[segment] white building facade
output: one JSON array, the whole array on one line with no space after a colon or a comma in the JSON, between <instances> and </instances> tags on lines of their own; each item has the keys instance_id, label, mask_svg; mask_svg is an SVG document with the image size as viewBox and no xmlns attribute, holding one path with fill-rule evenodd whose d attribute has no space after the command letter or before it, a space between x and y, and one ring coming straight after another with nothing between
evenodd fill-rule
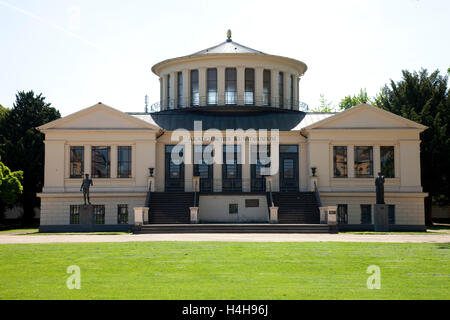
<instances>
[{"instance_id":1,"label":"white building facade","mask_svg":"<svg viewBox=\"0 0 450 320\"><path fill-rule=\"evenodd\" d=\"M424 230L424 198L420 178L420 134L426 127L373 106L360 105L339 113L311 113L300 100L300 80L308 68L304 63L293 59L266 54L238 44L229 37L226 42L188 56L166 60L155 65L152 70L161 80L161 102L142 113L124 113L101 103L40 127L45 136L45 182L41 197L41 231L126 230L134 228L134 208L148 208L143 219L149 225L191 224L192 208L197 208L195 222L202 224L222 223L235 224L270 223L270 207L278 207L277 224L320 224L319 207L337 206L339 229L366 230L373 228L373 206L375 202L375 179L379 171L385 176L385 201L388 206L391 230ZM93 181L90 193L95 213L95 223L87 229L79 221L80 207L83 203L80 188L84 174L89 174ZM271 163L264 162L263 153L270 157ZM177 162L173 154L177 154L182 161Z\"/></svg>"}]
</instances>

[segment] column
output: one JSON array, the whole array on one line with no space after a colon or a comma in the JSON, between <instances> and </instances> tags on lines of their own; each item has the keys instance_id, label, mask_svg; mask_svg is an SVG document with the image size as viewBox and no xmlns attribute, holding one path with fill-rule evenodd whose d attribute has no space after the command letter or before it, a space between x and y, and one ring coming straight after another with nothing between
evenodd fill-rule
<instances>
[{"instance_id":1,"label":"column","mask_svg":"<svg viewBox=\"0 0 450 320\"><path fill-rule=\"evenodd\" d=\"M263 106L263 74L264 68L262 67L259 67L255 68L255 105L258 106Z\"/></svg>"},{"instance_id":2,"label":"column","mask_svg":"<svg viewBox=\"0 0 450 320\"><path fill-rule=\"evenodd\" d=\"M279 70L275 69L272 69L271 72L271 93L272 105L270 106L274 107L279 108L279 93L278 78Z\"/></svg>"},{"instance_id":3,"label":"column","mask_svg":"<svg viewBox=\"0 0 450 320\"><path fill-rule=\"evenodd\" d=\"M284 88L283 86L284 92L284 107L285 109L289 109L291 108L290 89L291 91L290 84L290 74L286 72L284 72L283 75L283 82Z\"/></svg>"},{"instance_id":4,"label":"column","mask_svg":"<svg viewBox=\"0 0 450 320\"><path fill-rule=\"evenodd\" d=\"M186 70L186 69L182 71L183 79L183 102L182 104L184 108L188 107L190 104L191 99L190 96L190 70Z\"/></svg>"},{"instance_id":5,"label":"column","mask_svg":"<svg viewBox=\"0 0 450 320\"><path fill-rule=\"evenodd\" d=\"M349 178L353 178L355 177L354 168L354 145L348 145L347 148L347 158L348 176Z\"/></svg>"},{"instance_id":6,"label":"column","mask_svg":"<svg viewBox=\"0 0 450 320\"><path fill-rule=\"evenodd\" d=\"M64 150L65 153L64 158L64 177L65 179L70 178L70 145L66 144L65 143Z\"/></svg>"},{"instance_id":7,"label":"column","mask_svg":"<svg viewBox=\"0 0 450 320\"><path fill-rule=\"evenodd\" d=\"M217 82L218 100L218 105L225 105L225 67L219 66L221 67L217 67Z\"/></svg>"},{"instance_id":8,"label":"column","mask_svg":"<svg viewBox=\"0 0 450 320\"><path fill-rule=\"evenodd\" d=\"M115 145L115 144L111 146L111 160L110 158L111 164L111 169L110 178L117 178L118 160L118 145Z\"/></svg>"},{"instance_id":9,"label":"column","mask_svg":"<svg viewBox=\"0 0 450 320\"><path fill-rule=\"evenodd\" d=\"M380 145L374 145L373 148L373 176L376 177L381 170L381 166L380 149Z\"/></svg>"},{"instance_id":10,"label":"column","mask_svg":"<svg viewBox=\"0 0 450 320\"><path fill-rule=\"evenodd\" d=\"M169 108L171 109L175 109L176 107L175 100L176 102L176 95L177 73L173 72L171 73L170 74L170 88L169 97L170 95Z\"/></svg>"},{"instance_id":11,"label":"column","mask_svg":"<svg viewBox=\"0 0 450 320\"><path fill-rule=\"evenodd\" d=\"M85 155L84 162L84 174L87 174L91 175L91 145L87 144L85 145L84 146L84 157Z\"/></svg>"},{"instance_id":12,"label":"column","mask_svg":"<svg viewBox=\"0 0 450 320\"><path fill-rule=\"evenodd\" d=\"M244 66L241 66L237 67L237 97L238 105L244 105L245 84L245 68Z\"/></svg>"},{"instance_id":13,"label":"column","mask_svg":"<svg viewBox=\"0 0 450 320\"><path fill-rule=\"evenodd\" d=\"M164 84L163 85L164 80L163 82L163 77L161 77L159 78L160 86L160 110L164 109L163 108L164 92L163 88Z\"/></svg>"},{"instance_id":14,"label":"column","mask_svg":"<svg viewBox=\"0 0 450 320\"><path fill-rule=\"evenodd\" d=\"M243 186L242 191L245 192L250 192L251 190L251 173L250 156L249 141L246 139L244 143L241 144L241 148L245 149L241 151L245 153L244 162L242 165L242 180ZM243 134L242 139L244 136Z\"/></svg>"},{"instance_id":15,"label":"column","mask_svg":"<svg viewBox=\"0 0 450 320\"><path fill-rule=\"evenodd\" d=\"M202 68L198 68L199 76L199 86L200 106L206 106L207 89L206 85L207 81L207 69L204 67L200 67Z\"/></svg>"},{"instance_id":16,"label":"column","mask_svg":"<svg viewBox=\"0 0 450 320\"><path fill-rule=\"evenodd\" d=\"M223 150L220 150L217 155L217 162L218 163L214 162L213 167L213 184L214 192L221 192L222 190L222 164L224 160L223 157Z\"/></svg>"},{"instance_id":17,"label":"column","mask_svg":"<svg viewBox=\"0 0 450 320\"><path fill-rule=\"evenodd\" d=\"M167 99L168 93L167 95L168 81L168 76L166 75L162 76L161 77L162 83L161 106L161 110L167 110L168 108L168 103Z\"/></svg>"},{"instance_id":18,"label":"column","mask_svg":"<svg viewBox=\"0 0 450 320\"><path fill-rule=\"evenodd\" d=\"M293 75L294 77L294 110L299 110L299 79L297 75Z\"/></svg>"},{"instance_id":19,"label":"column","mask_svg":"<svg viewBox=\"0 0 450 320\"><path fill-rule=\"evenodd\" d=\"M192 143L191 145L191 151L192 149L191 159L185 159L184 171L185 177L184 175L185 181L185 192L193 192L193 155L194 147Z\"/></svg>"}]
</instances>

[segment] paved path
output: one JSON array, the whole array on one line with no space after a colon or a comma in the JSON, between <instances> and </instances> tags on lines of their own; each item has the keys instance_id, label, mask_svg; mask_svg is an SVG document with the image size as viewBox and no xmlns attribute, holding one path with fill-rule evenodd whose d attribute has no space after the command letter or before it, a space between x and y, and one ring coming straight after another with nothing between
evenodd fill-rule
<instances>
[{"instance_id":1,"label":"paved path","mask_svg":"<svg viewBox=\"0 0 450 320\"><path fill-rule=\"evenodd\" d=\"M127 242L166 241L215 241L238 242L325 242L329 241L334 242L377 242L400 243L450 243L450 234L431 234L417 235L407 234L403 235L395 234L384 234L379 235L367 234L350 234L346 233L338 234L153 234L133 235L131 234L121 235L31 235L7 234L0 234L0 244L22 244L45 243L82 243Z\"/></svg>"}]
</instances>

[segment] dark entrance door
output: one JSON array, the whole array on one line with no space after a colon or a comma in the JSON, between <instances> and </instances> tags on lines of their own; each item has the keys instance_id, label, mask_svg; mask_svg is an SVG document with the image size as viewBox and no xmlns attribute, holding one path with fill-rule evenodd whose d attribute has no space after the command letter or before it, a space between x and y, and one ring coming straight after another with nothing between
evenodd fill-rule
<instances>
[{"instance_id":1,"label":"dark entrance door","mask_svg":"<svg viewBox=\"0 0 450 320\"><path fill-rule=\"evenodd\" d=\"M175 146L168 146L167 144L165 151L165 192L184 192L185 188L184 169L184 161L179 162L172 158L172 151L174 151L174 154L177 154L177 157L183 159L184 155L184 151L182 148L178 150L176 149L174 150Z\"/></svg>"},{"instance_id":2,"label":"dark entrance door","mask_svg":"<svg viewBox=\"0 0 450 320\"><path fill-rule=\"evenodd\" d=\"M280 145L280 192L295 192L299 191L299 173L298 169L299 165L298 146L294 145Z\"/></svg>"},{"instance_id":3,"label":"dark entrance door","mask_svg":"<svg viewBox=\"0 0 450 320\"><path fill-rule=\"evenodd\" d=\"M194 146L194 161L198 161L200 163L194 163L194 176L200 177L200 192L213 192L213 164L207 164L203 156L203 153L208 146L201 146L202 148L199 146ZM209 149L205 151L209 153ZM210 155L213 157L213 154Z\"/></svg>"},{"instance_id":4,"label":"dark entrance door","mask_svg":"<svg viewBox=\"0 0 450 320\"><path fill-rule=\"evenodd\" d=\"M238 160L241 156L240 150L240 146L224 146L223 158L222 173L222 192L242 192L242 166ZM228 158L226 157L228 153Z\"/></svg>"}]
</instances>

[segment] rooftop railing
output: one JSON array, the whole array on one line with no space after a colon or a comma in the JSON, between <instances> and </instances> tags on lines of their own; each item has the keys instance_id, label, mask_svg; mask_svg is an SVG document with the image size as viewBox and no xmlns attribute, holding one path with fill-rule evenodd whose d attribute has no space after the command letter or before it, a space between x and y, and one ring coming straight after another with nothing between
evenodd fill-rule
<instances>
[{"instance_id":1,"label":"rooftop railing","mask_svg":"<svg viewBox=\"0 0 450 320\"><path fill-rule=\"evenodd\" d=\"M247 106L268 107L289 110L297 110L305 112L309 112L309 106L305 103L297 100L285 99L280 99L276 97L271 97L267 95L257 96L248 93L242 96L235 94L227 93L223 95L211 94L207 96L194 96L188 99L187 98L175 99L165 99L151 105L149 111L150 113L168 110L193 108L202 107L223 106L227 106L231 107L236 106L242 107L243 106Z\"/></svg>"}]
</instances>

